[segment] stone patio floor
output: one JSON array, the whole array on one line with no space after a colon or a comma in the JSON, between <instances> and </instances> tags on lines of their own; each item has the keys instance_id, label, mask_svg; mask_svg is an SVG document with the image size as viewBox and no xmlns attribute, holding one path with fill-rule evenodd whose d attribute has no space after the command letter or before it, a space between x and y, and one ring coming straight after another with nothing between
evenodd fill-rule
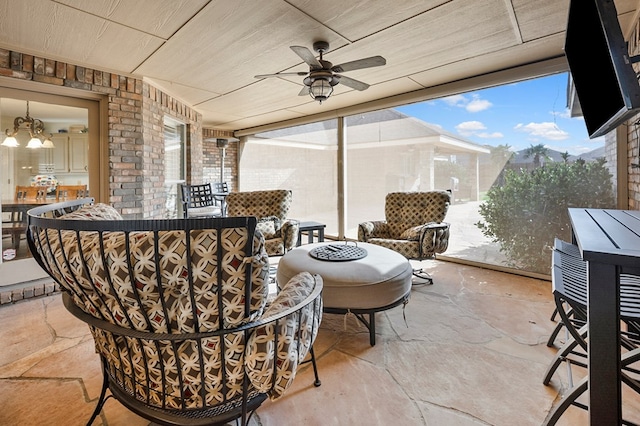
<instances>
[{"instance_id":1,"label":"stone patio floor","mask_svg":"<svg viewBox=\"0 0 640 426\"><path fill-rule=\"evenodd\" d=\"M324 425L459 425L464 426L497 425L541 425L551 408L568 386L567 368L561 367L549 387L540 381L556 349L545 346L548 337L555 324L549 319L554 308L550 282L437 260L414 262L431 272L435 282L432 286L414 285L409 303L376 315L377 345L370 347L367 329L352 317L325 314L315 347L322 386L314 387L311 365L303 367L285 397L276 401L266 401L251 418L252 426ZM59 292L0 306L0 425L84 425L95 405L101 386L100 367L87 326L72 317L63 307ZM129 412L113 399L109 399L95 425L145 425L149 422ZM640 423L640 398L623 388L625 417ZM559 424L564 426L588 424L586 411L571 406ZM585 373L578 368L574 368L574 381Z\"/></svg>"}]
</instances>

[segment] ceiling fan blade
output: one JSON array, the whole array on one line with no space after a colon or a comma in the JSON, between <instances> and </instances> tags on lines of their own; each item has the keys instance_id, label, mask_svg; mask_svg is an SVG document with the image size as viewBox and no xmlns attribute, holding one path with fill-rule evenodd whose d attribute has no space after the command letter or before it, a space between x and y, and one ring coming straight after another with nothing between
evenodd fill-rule
<instances>
[{"instance_id":1,"label":"ceiling fan blade","mask_svg":"<svg viewBox=\"0 0 640 426\"><path fill-rule=\"evenodd\" d=\"M278 77L285 76L305 76L309 73L307 72L287 72L283 73L267 74L257 75L253 77L258 78Z\"/></svg>"},{"instance_id":2,"label":"ceiling fan blade","mask_svg":"<svg viewBox=\"0 0 640 426\"><path fill-rule=\"evenodd\" d=\"M386 64L386 60L381 56L372 56L374 57L365 58L333 66L332 71L340 73L344 72L373 67L381 66Z\"/></svg>"},{"instance_id":3,"label":"ceiling fan blade","mask_svg":"<svg viewBox=\"0 0 640 426\"><path fill-rule=\"evenodd\" d=\"M356 90L362 91L365 90L370 87L369 85L365 83L345 76L339 75L335 75L335 77L339 78L340 84L347 86Z\"/></svg>"},{"instance_id":4,"label":"ceiling fan blade","mask_svg":"<svg viewBox=\"0 0 640 426\"><path fill-rule=\"evenodd\" d=\"M305 96L309 95L309 87L307 86L303 86L303 87L299 93L298 96Z\"/></svg>"},{"instance_id":5,"label":"ceiling fan blade","mask_svg":"<svg viewBox=\"0 0 640 426\"><path fill-rule=\"evenodd\" d=\"M290 48L312 68L315 69L321 69L322 65L316 58L312 52L308 48L301 46L290 46Z\"/></svg>"}]
</instances>

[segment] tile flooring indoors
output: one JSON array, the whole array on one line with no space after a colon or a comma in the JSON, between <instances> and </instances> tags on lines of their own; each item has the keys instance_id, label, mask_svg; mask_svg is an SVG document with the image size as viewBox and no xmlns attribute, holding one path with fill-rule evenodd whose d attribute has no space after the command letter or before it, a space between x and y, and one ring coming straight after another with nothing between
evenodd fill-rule
<instances>
[{"instance_id":1,"label":"tile flooring indoors","mask_svg":"<svg viewBox=\"0 0 640 426\"><path fill-rule=\"evenodd\" d=\"M569 385L566 367L562 365L549 387L542 384L542 377L556 350L545 344L554 324L550 319L554 307L550 282L430 259L419 264L432 273L435 283L429 286L414 285L409 303L376 315L377 343L371 348L366 328L351 317L325 314L315 346L322 386L315 388L310 363L303 367L285 397L275 402L265 401L251 419L251 426L325 425L457 425L468 426L491 425L541 425L553 405ZM24 300L0 306L0 425L84 425L95 406L101 384L99 362L87 327L64 310L59 293ZM149 425L147 421L127 411L111 397L94 425ZM624 388L624 418L640 422L640 397ZM558 424L567 426L588 424L587 412L571 406ZM574 367L574 381L585 373L580 368Z\"/></svg>"}]
</instances>

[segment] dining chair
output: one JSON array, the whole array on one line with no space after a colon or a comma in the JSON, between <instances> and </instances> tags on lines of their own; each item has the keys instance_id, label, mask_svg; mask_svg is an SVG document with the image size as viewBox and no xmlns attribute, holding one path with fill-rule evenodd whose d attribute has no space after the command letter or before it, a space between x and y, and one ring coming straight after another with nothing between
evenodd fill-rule
<instances>
[{"instance_id":1,"label":"dining chair","mask_svg":"<svg viewBox=\"0 0 640 426\"><path fill-rule=\"evenodd\" d=\"M56 189L56 201L60 201L76 199L87 197L88 195L87 184L83 185L58 185Z\"/></svg>"},{"instance_id":2,"label":"dining chair","mask_svg":"<svg viewBox=\"0 0 640 426\"><path fill-rule=\"evenodd\" d=\"M183 218L208 217L219 217L223 216L222 203L216 198L211 182L204 184L181 184L180 187L182 200L183 214Z\"/></svg>"},{"instance_id":3,"label":"dining chair","mask_svg":"<svg viewBox=\"0 0 640 426\"><path fill-rule=\"evenodd\" d=\"M25 200L44 199L46 196L46 187L34 186L16 186L15 190L15 194L14 196L15 200Z\"/></svg>"},{"instance_id":4,"label":"dining chair","mask_svg":"<svg viewBox=\"0 0 640 426\"><path fill-rule=\"evenodd\" d=\"M219 204L221 208L221 213L222 217L227 217L226 206L226 199L229 194L229 190L227 182L212 182L213 191L214 195L213 193L214 198Z\"/></svg>"}]
</instances>

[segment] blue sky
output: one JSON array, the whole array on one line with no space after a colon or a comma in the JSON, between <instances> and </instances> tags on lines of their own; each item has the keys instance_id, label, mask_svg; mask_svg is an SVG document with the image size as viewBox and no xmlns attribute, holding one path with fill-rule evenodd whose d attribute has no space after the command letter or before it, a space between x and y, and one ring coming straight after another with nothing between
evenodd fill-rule
<instances>
[{"instance_id":1,"label":"blue sky","mask_svg":"<svg viewBox=\"0 0 640 426\"><path fill-rule=\"evenodd\" d=\"M404 113L442 127L446 130L482 145L509 145L514 152L534 145L541 144L550 149L575 155L581 154L603 146L604 138L589 139L583 118L570 118L566 98L568 74L564 73L547 77L481 90L395 108Z\"/></svg>"}]
</instances>

